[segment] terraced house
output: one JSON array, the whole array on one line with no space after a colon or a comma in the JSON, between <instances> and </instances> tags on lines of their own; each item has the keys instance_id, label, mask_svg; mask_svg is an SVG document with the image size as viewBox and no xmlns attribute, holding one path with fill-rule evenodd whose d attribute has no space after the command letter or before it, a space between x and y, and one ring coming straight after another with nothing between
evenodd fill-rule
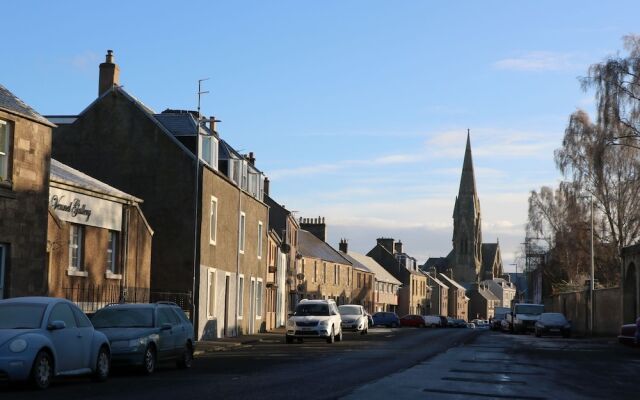
<instances>
[{"instance_id":1,"label":"terraced house","mask_svg":"<svg viewBox=\"0 0 640 400\"><path fill-rule=\"evenodd\" d=\"M254 155L241 155L218 135L213 116L204 122L197 112L170 109L158 114L130 94L119 83L119 67L115 64L113 53L109 50L105 62L100 65L98 98L78 115L58 116L59 125L54 134L53 154L58 160L144 201L141 207L154 231L154 242L151 255L151 291L166 299L178 302L192 317L198 339L213 338L256 332L264 326L264 298L267 263L268 206L263 202L263 173L256 168Z\"/></svg>"},{"instance_id":2,"label":"terraced house","mask_svg":"<svg viewBox=\"0 0 640 400\"><path fill-rule=\"evenodd\" d=\"M325 242L326 234L326 226L323 218L301 218L299 222L301 228L298 233L298 250L301 256L297 278L297 289L301 298L316 299L334 299L338 305L352 302L353 290L353 265L336 250ZM305 230L307 228L313 231Z\"/></svg>"}]
</instances>

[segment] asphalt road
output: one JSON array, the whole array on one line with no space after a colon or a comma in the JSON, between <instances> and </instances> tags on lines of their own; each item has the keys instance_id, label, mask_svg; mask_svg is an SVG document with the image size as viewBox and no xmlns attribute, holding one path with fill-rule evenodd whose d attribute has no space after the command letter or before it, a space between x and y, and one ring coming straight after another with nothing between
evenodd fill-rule
<instances>
[{"instance_id":1,"label":"asphalt road","mask_svg":"<svg viewBox=\"0 0 640 400\"><path fill-rule=\"evenodd\" d=\"M317 341L288 345L272 336L270 340L203 355L196 359L192 370L182 371L168 365L149 377L141 376L130 370L116 370L106 383L95 383L87 378L58 379L46 392L35 392L23 387L0 385L0 399L119 399L253 399L257 398L290 399L376 398L387 399L421 398L426 399L466 399L509 398L526 400L600 398L638 398L639 385L635 377L640 376L640 350L625 348L615 343L597 343L580 339L540 338L465 329L375 329L365 336L346 334L345 341L331 345Z\"/></svg>"}]
</instances>

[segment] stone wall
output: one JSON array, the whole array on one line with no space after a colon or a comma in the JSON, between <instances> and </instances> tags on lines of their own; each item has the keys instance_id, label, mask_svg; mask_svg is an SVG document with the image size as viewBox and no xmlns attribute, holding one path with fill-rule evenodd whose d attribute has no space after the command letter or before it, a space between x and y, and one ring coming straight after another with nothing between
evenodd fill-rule
<instances>
[{"instance_id":1,"label":"stone wall","mask_svg":"<svg viewBox=\"0 0 640 400\"><path fill-rule=\"evenodd\" d=\"M594 291L594 335L601 336L617 336L622 322L621 295L620 288L616 288L598 289ZM550 312L562 312L572 323L573 332L581 335L589 333L588 325L589 319L589 290L557 294L545 299L545 311Z\"/></svg>"}]
</instances>

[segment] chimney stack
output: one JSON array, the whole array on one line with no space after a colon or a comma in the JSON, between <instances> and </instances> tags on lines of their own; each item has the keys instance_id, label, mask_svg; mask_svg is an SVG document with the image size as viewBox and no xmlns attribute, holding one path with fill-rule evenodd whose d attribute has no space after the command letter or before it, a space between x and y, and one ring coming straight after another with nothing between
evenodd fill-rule
<instances>
[{"instance_id":1,"label":"chimney stack","mask_svg":"<svg viewBox=\"0 0 640 400\"><path fill-rule=\"evenodd\" d=\"M339 250L343 253L348 254L348 243L346 239L341 239L339 245Z\"/></svg>"},{"instance_id":2,"label":"chimney stack","mask_svg":"<svg viewBox=\"0 0 640 400\"><path fill-rule=\"evenodd\" d=\"M391 253L394 254L395 248L395 240L392 238L377 238L377 243L383 247Z\"/></svg>"},{"instance_id":3,"label":"chimney stack","mask_svg":"<svg viewBox=\"0 0 640 400\"><path fill-rule=\"evenodd\" d=\"M301 229L308 231L321 240L326 242L326 226L325 221L323 217L316 218L300 218L299 220Z\"/></svg>"},{"instance_id":4,"label":"chimney stack","mask_svg":"<svg viewBox=\"0 0 640 400\"><path fill-rule=\"evenodd\" d=\"M263 190L266 195L269 195L270 183L270 181L267 176L266 178L265 176L264 181Z\"/></svg>"},{"instance_id":5,"label":"chimney stack","mask_svg":"<svg viewBox=\"0 0 640 400\"><path fill-rule=\"evenodd\" d=\"M403 253L403 245L401 241L399 241L394 244L395 253Z\"/></svg>"},{"instance_id":6,"label":"chimney stack","mask_svg":"<svg viewBox=\"0 0 640 400\"><path fill-rule=\"evenodd\" d=\"M105 62L99 65L99 96L106 92L110 89L115 85L119 85L119 67L114 62L114 56L112 50L107 50L106 58Z\"/></svg>"},{"instance_id":7,"label":"chimney stack","mask_svg":"<svg viewBox=\"0 0 640 400\"><path fill-rule=\"evenodd\" d=\"M216 124L217 122L221 122L221 120L217 120L214 115L209 118L209 125L211 133L212 134L217 135Z\"/></svg>"},{"instance_id":8,"label":"chimney stack","mask_svg":"<svg viewBox=\"0 0 640 400\"><path fill-rule=\"evenodd\" d=\"M254 166L255 166L255 162L256 160L253 152L249 152L249 154L245 156L250 164Z\"/></svg>"}]
</instances>

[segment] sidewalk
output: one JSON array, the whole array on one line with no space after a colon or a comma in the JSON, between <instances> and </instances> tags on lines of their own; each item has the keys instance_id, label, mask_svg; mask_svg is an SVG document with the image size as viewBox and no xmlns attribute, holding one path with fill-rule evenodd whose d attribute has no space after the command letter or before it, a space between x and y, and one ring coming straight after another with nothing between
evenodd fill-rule
<instances>
[{"instance_id":1,"label":"sidewalk","mask_svg":"<svg viewBox=\"0 0 640 400\"><path fill-rule=\"evenodd\" d=\"M196 343L194 355L196 356L212 352L225 351L243 346L244 345L250 345L260 343L284 343L285 328L281 327L268 332L248 335L244 335L233 337L227 337L214 340L197 341Z\"/></svg>"}]
</instances>

